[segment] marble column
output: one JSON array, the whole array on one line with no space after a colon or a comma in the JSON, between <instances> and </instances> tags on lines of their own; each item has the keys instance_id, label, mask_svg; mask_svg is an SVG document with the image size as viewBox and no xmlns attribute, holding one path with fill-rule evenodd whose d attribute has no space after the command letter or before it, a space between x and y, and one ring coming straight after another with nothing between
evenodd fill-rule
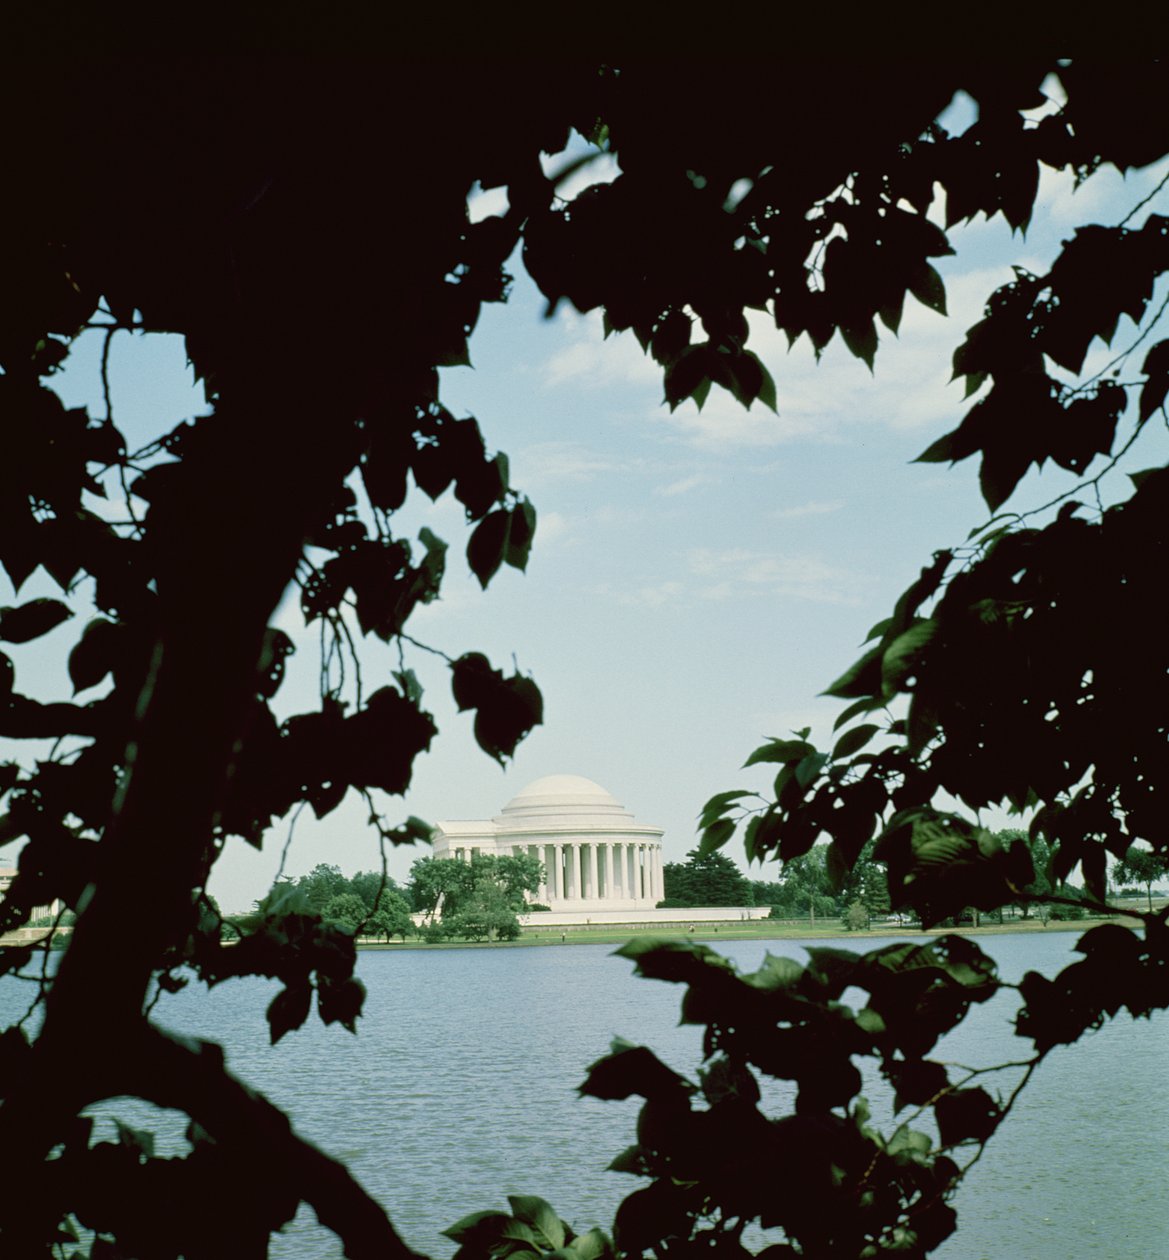
<instances>
[{"instance_id":1,"label":"marble column","mask_svg":"<svg viewBox=\"0 0 1169 1260\"><path fill-rule=\"evenodd\" d=\"M540 904L547 904L547 882L546 859L542 846L529 846L528 851L529 856L540 863L543 873L543 877L536 891L535 898Z\"/></svg>"},{"instance_id":2,"label":"marble column","mask_svg":"<svg viewBox=\"0 0 1169 1260\"><path fill-rule=\"evenodd\" d=\"M582 875L582 857L581 846L578 842L569 845L570 863L570 875L573 899L579 899L583 898Z\"/></svg>"},{"instance_id":3,"label":"marble column","mask_svg":"<svg viewBox=\"0 0 1169 1260\"><path fill-rule=\"evenodd\" d=\"M627 899L634 900L637 896L634 866L634 846L629 843L622 844L623 876L625 882Z\"/></svg>"},{"instance_id":4,"label":"marble column","mask_svg":"<svg viewBox=\"0 0 1169 1260\"><path fill-rule=\"evenodd\" d=\"M551 846L553 853L552 873L553 877L553 892L554 900L559 901L564 898L562 872L563 868L562 859L562 846L555 844Z\"/></svg>"},{"instance_id":5,"label":"marble column","mask_svg":"<svg viewBox=\"0 0 1169 1260\"><path fill-rule=\"evenodd\" d=\"M588 847L588 878L587 897L592 900L597 900L599 896L598 879L598 847L596 842L591 842Z\"/></svg>"}]
</instances>

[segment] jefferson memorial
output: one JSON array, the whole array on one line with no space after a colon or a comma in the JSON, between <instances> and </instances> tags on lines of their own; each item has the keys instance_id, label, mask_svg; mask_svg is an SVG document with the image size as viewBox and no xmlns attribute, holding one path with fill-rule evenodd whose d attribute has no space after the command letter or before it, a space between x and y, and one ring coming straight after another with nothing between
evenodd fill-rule
<instances>
[{"instance_id":1,"label":"jefferson memorial","mask_svg":"<svg viewBox=\"0 0 1169 1260\"><path fill-rule=\"evenodd\" d=\"M573 775L551 775L536 780L515 796L494 819L477 821L445 821L437 824L433 836L434 856L469 861L474 853L508 856L529 855L543 864L546 878L534 898L554 911L650 911L663 896L661 828L639 823L608 791L589 779Z\"/></svg>"}]
</instances>

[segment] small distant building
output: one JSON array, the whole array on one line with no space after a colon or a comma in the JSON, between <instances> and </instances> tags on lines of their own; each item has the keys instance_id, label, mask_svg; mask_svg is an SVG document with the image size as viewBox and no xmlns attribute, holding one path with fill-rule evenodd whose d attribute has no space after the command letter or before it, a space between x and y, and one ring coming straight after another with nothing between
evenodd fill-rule
<instances>
[{"instance_id":1,"label":"small distant building","mask_svg":"<svg viewBox=\"0 0 1169 1260\"><path fill-rule=\"evenodd\" d=\"M476 852L497 855L529 855L542 863L547 877L533 899L555 911L623 911L652 909L663 896L662 828L639 823L609 792L591 780L575 775L548 775L528 785L491 820L439 822L432 838L435 856L469 861Z\"/></svg>"}]
</instances>

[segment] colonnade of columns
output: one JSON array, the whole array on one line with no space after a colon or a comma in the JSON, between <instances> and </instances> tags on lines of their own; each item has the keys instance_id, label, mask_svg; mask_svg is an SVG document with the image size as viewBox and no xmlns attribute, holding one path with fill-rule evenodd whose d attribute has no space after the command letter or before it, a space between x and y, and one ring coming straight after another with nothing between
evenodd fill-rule
<instances>
[{"instance_id":1,"label":"colonnade of columns","mask_svg":"<svg viewBox=\"0 0 1169 1260\"><path fill-rule=\"evenodd\" d=\"M530 844L516 843L509 846L511 854L531 856L543 864L546 879L534 895L537 902L550 905L564 901L646 901L653 905L664 896L661 848L660 843L616 840L555 841ZM469 860L476 849L472 847L454 849L454 857Z\"/></svg>"}]
</instances>

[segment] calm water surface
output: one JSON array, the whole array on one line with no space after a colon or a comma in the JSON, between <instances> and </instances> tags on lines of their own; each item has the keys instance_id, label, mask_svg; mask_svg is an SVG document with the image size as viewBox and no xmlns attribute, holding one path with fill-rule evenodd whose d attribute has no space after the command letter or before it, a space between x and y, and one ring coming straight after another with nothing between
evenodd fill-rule
<instances>
[{"instance_id":1,"label":"calm water surface","mask_svg":"<svg viewBox=\"0 0 1169 1260\"><path fill-rule=\"evenodd\" d=\"M259 980L234 982L210 993L193 989L166 999L158 1010L164 1024L223 1043L230 1067L290 1111L299 1130L342 1159L386 1207L412 1247L441 1257L454 1249L438 1232L469 1211L505 1206L506 1193L542 1194L575 1226L610 1225L615 1206L638 1182L603 1170L612 1157L633 1141L637 1105L578 1098L575 1088L615 1035L651 1045L670 1065L692 1077L699 1058L699 1030L678 1026L680 987L637 979L608 945L564 948L371 952L360 955L359 973L370 991L358 1037L314 1021L273 1048L265 1045L263 1011L276 985ZM1169 1088L1169 1023L1163 1015L1149 1022L1122 1017L1074 1047L1052 1052L958 1198L960 1233L935 1254L946 1260L1169 1257ZM1024 1056L1026 1046L1009 1032L1017 997L1009 993L975 1011L947 1042L941 1057L981 1065ZM988 937L979 941L1011 981L1030 968L1050 973L1070 959L1075 933ZM320 1260L341 1255L335 1241L304 1212L272 1255ZM722 949L747 970L757 967L765 950L802 959L805 952L794 942L730 942ZM183 1124L145 1116L134 1103L117 1102L109 1109L132 1123L150 1123L167 1146L181 1135ZM11 985L0 988L0 1016L6 1024L18 1002Z\"/></svg>"}]
</instances>

